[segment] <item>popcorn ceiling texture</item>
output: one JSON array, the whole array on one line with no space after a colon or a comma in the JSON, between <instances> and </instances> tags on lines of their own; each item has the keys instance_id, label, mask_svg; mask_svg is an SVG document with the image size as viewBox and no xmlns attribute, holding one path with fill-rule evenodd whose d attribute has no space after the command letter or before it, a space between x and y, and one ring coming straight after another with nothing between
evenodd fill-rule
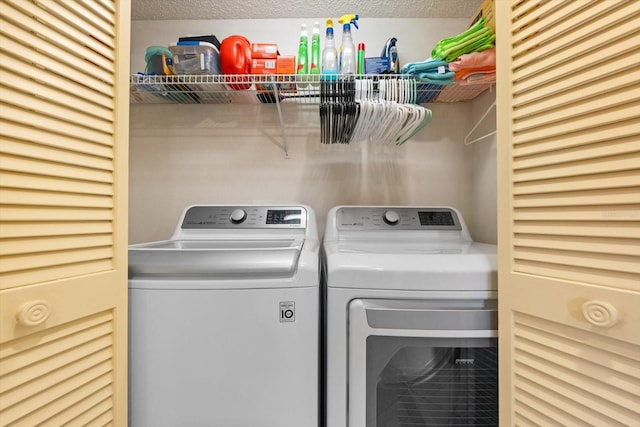
<instances>
[{"instance_id":1,"label":"popcorn ceiling texture","mask_svg":"<svg viewBox=\"0 0 640 427\"><path fill-rule=\"evenodd\" d=\"M471 18L483 0L329 0L325 1L297 0L132 0L132 20L141 20L250 19L261 19L327 17L337 18L346 13L357 13L364 18Z\"/></svg>"}]
</instances>

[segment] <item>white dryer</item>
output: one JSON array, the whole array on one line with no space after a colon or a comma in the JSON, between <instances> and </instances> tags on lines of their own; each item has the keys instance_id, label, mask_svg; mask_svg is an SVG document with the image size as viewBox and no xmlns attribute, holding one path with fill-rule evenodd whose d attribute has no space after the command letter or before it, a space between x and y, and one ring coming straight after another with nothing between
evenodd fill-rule
<instances>
[{"instance_id":1,"label":"white dryer","mask_svg":"<svg viewBox=\"0 0 640 427\"><path fill-rule=\"evenodd\" d=\"M447 207L338 206L329 211L323 245L323 265L326 283L326 331L326 411L328 427L426 426L444 425L498 426L497 363L497 263L495 246L473 242L458 210Z\"/></svg>"},{"instance_id":2,"label":"white dryer","mask_svg":"<svg viewBox=\"0 0 640 427\"><path fill-rule=\"evenodd\" d=\"M170 240L129 246L129 425L133 427L203 427L208 426L243 427L317 427L319 391L319 244L314 211L309 206L239 206L202 205L186 207Z\"/></svg>"}]
</instances>

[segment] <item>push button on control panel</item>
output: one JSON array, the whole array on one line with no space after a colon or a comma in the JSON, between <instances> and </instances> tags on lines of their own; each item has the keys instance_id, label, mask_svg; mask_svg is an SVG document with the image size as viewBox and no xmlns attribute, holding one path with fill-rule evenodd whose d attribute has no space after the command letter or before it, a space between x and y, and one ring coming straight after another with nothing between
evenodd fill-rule
<instances>
[{"instance_id":1,"label":"push button on control panel","mask_svg":"<svg viewBox=\"0 0 640 427\"><path fill-rule=\"evenodd\" d=\"M383 218L384 222L390 225L395 225L399 223L400 218L399 214L396 211L390 210L388 211L387 211L383 214Z\"/></svg>"},{"instance_id":2,"label":"push button on control panel","mask_svg":"<svg viewBox=\"0 0 640 427\"><path fill-rule=\"evenodd\" d=\"M234 210L233 210L230 216L230 221L235 224L239 224L243 222L247 217L247 214L245 210L241 209L236 209Z\"/></svg>"}]
</instances>

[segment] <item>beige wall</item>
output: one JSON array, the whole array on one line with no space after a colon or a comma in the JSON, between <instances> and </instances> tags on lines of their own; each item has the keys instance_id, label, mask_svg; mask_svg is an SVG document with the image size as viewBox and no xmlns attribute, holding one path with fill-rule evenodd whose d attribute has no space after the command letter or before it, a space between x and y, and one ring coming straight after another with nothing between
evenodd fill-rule
<instances>
[{"instance_id":1,"label":"beige wall","mask_svg":"<svg viewBox=\"0 0 640 427\"><path fill-rule=\"evenodd\" d=\"M471 201L471 211L466 213L467 223L475 240L495 244L497 240L497 185L496 181L497 169L497 144L496 135L486 136L496 130L496 119L495 108L490 109L492 103L495 99L495 91L487 91L469 103L470 110L469 114L470 122L465 137L477 123L477 127L469 136L468 140L471 144L464 149L471 152L471 181L468 187ZM483 116L486 118L479 122ZM489 109L489 114L485 114Z\"/></svg>"},{"instance_id":2,"label":"beige wall","mask_svg":"<svg viewBox=\"0 0 640 427\"><path fill-rule=\"evenodd\" d=\"M461 210L476 240L492 243L496 240L495 223L495 136L468 147L463 144L464 137L493 100L493 94L486 93L472 102L449 104L430 104L434 117L433 122L401 147L382 147L374 145L326 146L320 144L318 106L283 106L290 157L285 159L276 107L272 105L131 105L130 167L130 243L165 239L170 236L180 213L186 205L200 203L306 203L316 210L322 235L326 214L331 207L342 204L451 205ZM395 28L385 29L384 34L398 36L401 60L421 60L438 40L463 30L466 22L462 20L397 20ZM218 21L205 27L201 20L187 30L183 21L133 22L132 45L132 69L138 71L146 45L170 43L180 35L210 28L235 28L252 39L243 21ZM279 20L291 26L289 38L296 38L300 21ZM360 34L365 42L374 36L370 26L369 35L364 31L367 26L363 19ZM273 31L261 41L275 41L283 35ZM222 38L231 33L210 31ZM264 28L273 28L271 21L264 21ZM254 20L251 32L261 27Z\"/></svg>"}]
</instances>

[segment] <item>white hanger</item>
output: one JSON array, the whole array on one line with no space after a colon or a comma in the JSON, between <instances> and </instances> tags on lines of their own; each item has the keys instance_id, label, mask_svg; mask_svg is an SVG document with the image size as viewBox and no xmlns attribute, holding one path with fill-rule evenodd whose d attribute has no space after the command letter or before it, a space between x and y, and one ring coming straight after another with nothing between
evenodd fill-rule
<instances>
[{"instance_id":1,"label":"white hanger","mask_svg":"<svg viewBox=\"0 0 640 427\"><path fill-rule=\"evenodd\" d=\"M476 138L470 141L468 139L476 129L483 121L492 109L496 107L496 101L494 101L488 108L487 110L464 138L464 144L468 146L480 140L484 139L497 133L497 131L493 131L489 133L482 136Z\"/></svg>"}]
</instances>

